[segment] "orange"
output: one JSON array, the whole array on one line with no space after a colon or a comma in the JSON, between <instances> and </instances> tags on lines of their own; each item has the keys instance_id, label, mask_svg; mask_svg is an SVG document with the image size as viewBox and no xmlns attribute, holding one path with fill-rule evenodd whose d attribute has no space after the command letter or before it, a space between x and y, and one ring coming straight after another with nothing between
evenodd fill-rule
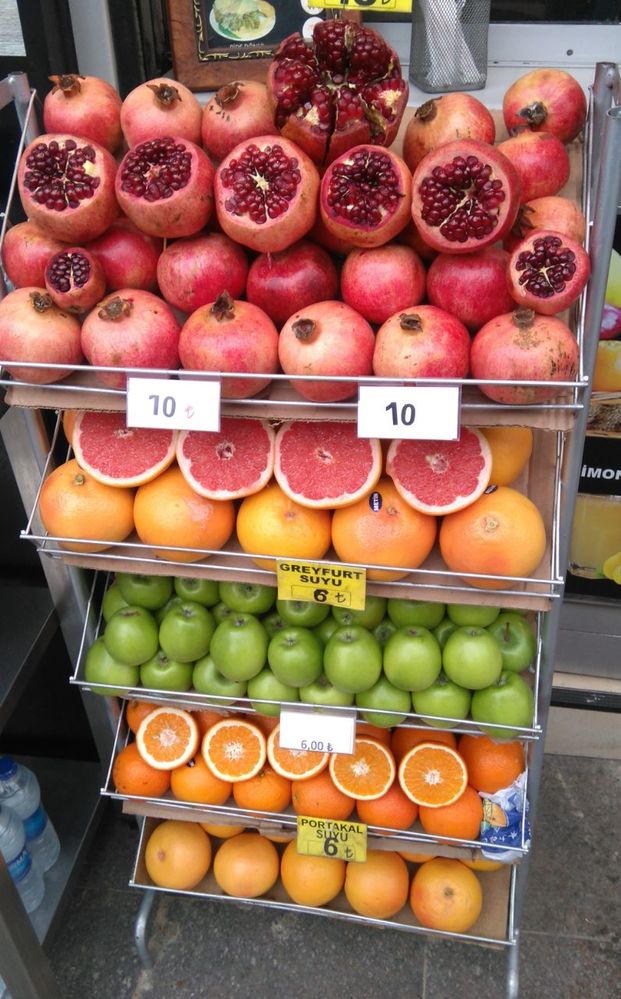
<instances>
[{"instance_id":1,"label":"orange","mask_svg":"<svg viewBox=\"0 0 621 999\"><path fill-rule=\"evenodd\" d=\"M504 866L502 862L479 858L481 859L469 860L461 860L465 865L472 870L487 871L492 871L500 869Z\"/></svg>"},{"instance_id":2,"label":"orange","mask_svg":"<svg viewBox=\"0 0 621 999\"><path fill-rule=\"evenodd\" d=\"M354 911L362 915L379 919L387 919L397 914L407 902L409 886L409 873L405 862L396 852L373 850L367 850L367 861L359 863L349 862L347 866L344 889L348 901Z\"/></svg>"},{"instance_id":3,"label":"orange","mask_svg":"<svg viewBox=\"0 0 621 999\"><path fill-rule=\"evenodd\" d=\"M256 713L248 716L240 716L245 717L258 727L268 737L275 727L279 725L279 716L270 716Z\"/></svg>"},{"instance_id":4,"label":"orange","mask_svg":"<svg viewBox=\"0 0 621 999\"><path fill-rule=\"evenodd\" d=\"M429 834L460 839L477 840L480 834L480 827L483 816L483 806L482 801L475 789L468 785L459 799L451 804L441 807L432 808L425 806L419 806L419 819L424 830Z\"/></svg>"},{"instance_id":5,"label":"orange","mask_svg":"<svg viewBox=\"0 0 621 999\"><path fill-rule=\"evenodd\" d=\"M213 873L220 888L228 895L245 898L253 898L261 896L270 890L276 882L279 872L279 855L273 843L255 832L245 832L237 836L225 840L219 848L214 858Z\"/></svg>"},{"instance_id":6,"label":"orange","mask_svg":"<svg viewBox=\"0 0 621 999\"><path fill-rule=\"evenodd\" d=\"M354 809L355 804L354 800L340 791L334 784L327 769L317 775L304 781L295 781L292 786L292 807L297 815L335 819L345 819L349 817Z\"/></svg>"},{"instance_id":7,"label":"orange","mask_svg":"<svg viewBox=\"0 0 621 999\"><path fill-rule=\"evenodd\" d=\"M154 768L144 761L135 743L130 743L123 748L115 759L112 770L112 780L118 794L157 797L164 795L170 786L170 777L169 773Z\"/></svg>"},{"instance_id":8,"label":"orange","mask_svg":"<svg viewBox=\"0 0 621 999\"><path fill-rule=\"evenodd\" d=\"M418 804L434 808L447 805L458 800L467 786L467 771L464 762L455 750L441 743L424 742L416 745L406 753L399 764L398 779L403 790L410 799Z\"/></svg>"},{"instance_id":9,"label":"orange","mask_svg":"<svg viewBox=\"0 0 621 999\"><path fill-rule=\"evenodd\" d=\"M170 776L171 790L174 796L180 800L213 805L220 805L225 803L230 796L233 785L215 776L207 766L200 753L183 765L173 770Z\"/></svg>"},{"instance_id":10,"label":"orange","mask_svg":"<svg viewBox=\"0 0 621 999\"><path fill-rule=\"evenodd\" d=\"M494 793L500 789L509 787L525 768L524 750L522 745L518 740L498 742L484 735L479 736L464 734L459 741L459 752L466 764L469 783L478 791Z\"/></svg>"},{"instance_id":11,"label":"orange","mask_svg":"<svg viewBox=\"0 0 621 999\"><path fill-rule=\"evenodd\" d=\"M396 580L404 577L409 571L418 567L428 556L434 544L436 533L436 518L419 512L410 507L398 493L392 481L385 477L380 480L371 496L335 511L332 523L332 542L339 559L346 563L374 564L403 567L403 571L367 570L367 578L373 580Z\"/></svg>"},{"instance_id":12,"label":"orange","mask_svg":"<svg viewBox=\"0 0 621 999\"><path fill-rule=\"evenodd\" d=\"M201 827L210 835L221 839L227 839L238 835L245 831L245 827L241 825L227 824L200 823Z\"/></svg>"},{"instance_id":13,"label":"orange","mask_svg":"<svg viewBox=\"0 0 621 999\"><path fill-rule=\"evenodd\" d=\"M355 731L356 737L361 736L366 736L372 738L381 742L390 747L391 739L391 733L389 728L383 728L364 721L357 721Z\"/></svg>"},{"instance_id":14,"label":"orange","mask_svg":"<svg viewBox=\"0 0 621 999\"><path fill-rule=\"evenodd\" d=\"M283 558L310 560L319 559L324 556L330 545L331 511L324 509L313 509L302 506L288 497L274 480L258 492L243 499L238 511L236 529L239 542L243 551L252 554L266 554ZM252 559L260 567L275 570L274 559Z\"/></svg>"},{"instance_id":15,"label":"orange","mask_svg":"<svg viewBox=\"0 0 621 999\"><path fill-rule=\"evenodd\" d=\"M533 434L531 429L527 427L509 426L479 428L487 440L492 454L492 467L490 477L490 484L500 486L507 486L512 484L518 477L529 461L533 445Z\"/></svg>"},{"instance_id":16,"label":"orange","mask_svg":"<svg viewBox=\"0 0 621 999\"><path fill-rule=\"evenodd\" d=\"M287 836L271 833L264 830L260 830L260 834L275 843L290 843L292 839L291 835Z\"/></svg>"},{"instance_id":17,"label":"orange","mask_svg":"<svg viewBox=\"0 0 621 999\"><path fill-rule=\"evenodd\" d=\"M273 769L284 778L294 781L307 779L323 771L328 764L330 754L304 750L293 750L284 748L279 745L279 738L280 730L278 724L270 734L267 741L267 757Z\"/></svg>"},{"instance_id":18,"label":"orange","mask_svg":"<svg viewBox=\"0 0 621 999\"><path fill-rule=\"evenodd\" d=\"M433 860L420 866L413 877L410 894L410 902L413 913L422 926L438 930L460 933L466 933L477 921L482 910L483 898L481 886L477 876L458 860L438 857Z\"/></svg>"},{"instance_id":19,"label":"orange","mask_svg":"<svg viewBox=\"0 0 621 999\"><path fill-rule=\"evenodd\" d=\"M593 377L593 391L606 392L621 392L621 340L605 340L598 343L595 366Z\"/></svg>"},{"instance_id":20,"label":"orange","mask_svg":"<svg viewBox=\"0 0 621 999\"><path fill-rule=\"evenodd\" d=\"M399 850L398 853L404 860L414 863L419 864L425 863L433 859L435 855L431 854L420 853L409 851Z\"/></svg>"},{"instance_id":21,"label":"orange","mask_svg":"<svg viewBox=\"0 0 621 999\"><path fill-rule=\"evenodd\" d=\"M194 756L198 747L199 737L198 726L190 713L179 708L164 706L157 708L143 719L138 728L136 735L136 745L142 757L156 769L171 770L182 765Z\"/></svg>"},{"instance_id":22,"label":"orange","mask_svg":"<svg viewBox=\"0 0 621 999\"><path fill-rule=\"evenodd\" d=\"M233 794L236 804L241 808L255 811L276 812L282 812L289 805L291 798L291 781L280 775L266 763L254 777L233 784Z\"/></svg>"},{"instance_id":23,"label":"orange","mask_svg":"<svg viewBox=\"0 0 621 999\"><path fill-rule=\"evenodd\" d=\"M266 745L264 736L260 729L245 720L229 718L221 720L207 730L202 743L202 753L207 765L216 776L224 780L234 783L248 779L256 775L264 765L266 758Z\"/></svg>"},{"instance_id":24,"label":"orange","mask_svg":"<svg viewBox=\"0 0 621 999\"><path fill-rule=\"evenodd\" d=\"M368 800L358 800L357 805L357 810L360 820L366 824L397 829L408 829L415 822L418 812L418 806L405 795L396 781L384 795L376 799Z\"/></svg>"},{"instance_id":25,"label":"orange","mask_svg":"<svg viewBox=\"0 0 621 999\"><path fill-rule=\"evenodd\" d=\"M191 562L206 558L203 549L218 550L227 542L233 530L235 519L234 506L231 501L207 499L194 492L185 479L178 466L173 465L150 482L139 487L136 493L134 508L135 527L141 541L145 544L156 548L156 554L163 559L182 562ZM163 545L202 550L185 552L160 550L157 545Z\"/></svg>"},{"instance_id":26,"label":"orange","mask_svg":"<svg viewBox=\"0 0 621 999\"><path fill-rule=\"evenodd\" d=\"M228 716L228 714L212 709L205 708L193 711L193 715L198 725L200 737L203 737L206 732L212 725Z\"/></svg>"},{"instance_id":27,"label":"orange","mask_svg":"<svg viewBox=\"0 0 621 999\"><path fill-rule=\"evenodd\" d=\"M150 878L156 885L177 890L190 890L196 887L206 875L211 863L211 844L208 836L198 823L173 820L166 820L158 825L151 834L145 849L145 865Z\"/></svg>"},{"instance_id":28,"label":"orange","mask_svg":"<svg viewBox=\"0 0 621 999\"><path fill-rule=\"evenodd\" d=\"M128 726L133 733L136 733L141 721L154 710L157 705L149 702L140 701L135 699L132 699L127 702L125 718Z\"/></svg>"},{"instance_id":29,"label":"orange","mask_svg":"<svg viewBox=\"0 0 621 999\"><path fill-rule=\"evenodd\" d=\"M73 432L77 418L80 414L81 410L64 410L62 416L62 425L64 434L68 443L71 444Z\"/></svg>"},{"instance_id":30,"label":"orange","mask_svg":"<svg viewBox=\"0 0 621 999\"><path fill-rule=\"evenodd\" d=\"M415 729L407 727L399 726L392 730L391 741L390 745L396 762L399 763L407 751L421 742L434 742L443 743L454 749L457 749L457 739L451 732L440 730L431 732L427 729Z\"/></svg>"},{"instance_id":31,"label":"orange","mask_svg":"<svg viewBox=\"0 0 621 999\"><path fill-rule=\"evenodd\" d=\"M396 777L396 768L394 758L389 748L375 740L364 737L356 737L353 754L335 753L330 756L329 772L336 787L351 798L370 800L379 798L387 792Z\"/></svg>"},{"instance_id":32,"label":"orange","mask_svg":"<svg viewBox=\"0 0 621 999\"><path fill-rule=\"evenodd\" d=\"M117 542L125 540L134 528L133 506L135 490L109 486L98 482L80 467L75 459L71 459L53 470L43 484L39 499L39 512L44 529L53 537L66 538L90 539L90 543L67 541L58 542L66 550L91 553L103 551Z\"/></svg>"},{"instance_id":33,"label":"orange","mask_svg":"<svg viewBox=\"0 0 621 999\"><path fill-rule=\"evenodd\" d=\"M546 533L542 515L530 499L510 487L501 486L490 493L486 493L465 509L448 515L443 518L439 536L441 554L450 570L459 573L474 573L507 576L529 577L535 572L543 557L546 547ZM499 589L506 585L503 580L468 578L468 582L477 588Z\"/></svg>"},{"instance_id":34,"label":"orange","mask_svg":"<svg viewBox=\"0 0 621 999\"><path fill-rule=\"evenodd\" d=\"M324 905L336 897L343 888L346 870L345 862L336 858L308 856L298 853L296 843L291 841L284 850L281 860L280 876L284 889L292 900L298 904L316 907Z\"/></svg>"}]
</instances>

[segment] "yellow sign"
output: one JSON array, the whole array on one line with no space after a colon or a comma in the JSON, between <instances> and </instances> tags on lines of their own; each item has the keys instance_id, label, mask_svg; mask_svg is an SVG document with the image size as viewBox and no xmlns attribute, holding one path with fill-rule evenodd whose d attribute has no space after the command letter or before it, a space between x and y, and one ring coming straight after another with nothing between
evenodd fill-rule
<instances>
[{"instance_id":1,"label":"yellow sign","mask_svg":"<svg viewBox=\"0 0 621 999\"><path fill-rule=\"evenodd\" d=\"M355 610L364 610L366 594L366 569L343 565L333 565L326 563L301 563L282 559L277 561L277 574L278 598L282 600L296 600L328 604Z\"/></svg>"},{"instance_id":2,"label":"yellow sign","mask_svg":"<svg viewBox=\"0 0 621 999\"><path fill-rule=\"evenodd\" d=\"M412 0L313 0L313 6L328 9L344 9L364 11L373 11L406 13L410 13L412 9Z\"/></svg>"},{"instance_id":3,"label":"yellow sign","mask_svg":"<svg viewBox=\"0 0 621 999\"><path fill-rule=\"evenodd\" d=\"M367 826L363 823L301 816L297 816L297 852L305 855L335 858L347 861L365 862L367 854Z\"/></svg>"}]
</instances>

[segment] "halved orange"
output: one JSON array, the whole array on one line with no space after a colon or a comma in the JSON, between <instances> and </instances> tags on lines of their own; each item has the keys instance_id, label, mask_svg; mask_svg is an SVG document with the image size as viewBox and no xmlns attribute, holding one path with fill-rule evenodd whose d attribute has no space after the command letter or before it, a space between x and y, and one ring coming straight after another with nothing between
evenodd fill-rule
<instances>
[{"instance_id":1,"label":"halved orange","mask_svg":"<svg viewBox=\"0 0 621 999\"><path fill-rule=\"evenodd\" d=\"M278 724L270 734L267 741L267 758L273 770L281 776L293 780L303 780L308 779L323 771L329 762L329 754L313 751L288 749L280 746L279 740L280 734L280 728Z\"/></svg>"},{"instance_id":2,"label":"halved orange","mask_svg":"<svg viewBox=\"0 0 621 999\"><path fill-rule=\"evenodd\" d=\"M225 781L234 782L243 781L255 776L262 768L266 759L266 744L264 735L257 726L241 719L228 718L220 721L210 727L205 734L202 744L202 753L207 765L216 776Z\"/></svg>"},{"instance_id":3,"label":"halved orange","mask_svg":"<svg viewBox=\"0 0 621 999\"><path fill-rule=\"evenodd\" d=\"M362 800L372 800L383 796L392 785L396 774L396 767L393 755L388 747L376 740L363 737L355 738L353 754L336 753L331 756L329 770L334 784L341 792L351 798Z\"/></svg>"},{"instance_id":4,"label":"halved orange","mask_svg":"<svg viewBox=\"0 0 621 999\"><path fill-rule=\"evenodd\" d=\"M467 787L468 779L466 766L461 756L452 748L441 743L423 742L413 747L404 755L399 766L398 779L404 793L416 804L436 808L451 804L459 799Z\"/></svg>"},{"instance_id":5,"label":"halved orange","mask_svg":"<svg viewBox=\"0 0 621 999\"><path fill-rule=\"evenodd\" d=\"M136 744L142 758L154 768L162 770L171 770L184 764L195 755L199 740L199 732L197 724L191 713L175 707L164 706L155 709L142 720L136 732Z\"/></svg>"}]
</instances>

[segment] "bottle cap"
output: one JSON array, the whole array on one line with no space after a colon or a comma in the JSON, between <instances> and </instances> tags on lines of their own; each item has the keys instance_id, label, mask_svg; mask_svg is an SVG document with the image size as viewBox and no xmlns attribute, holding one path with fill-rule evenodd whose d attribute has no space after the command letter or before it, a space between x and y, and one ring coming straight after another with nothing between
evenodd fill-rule
<instances>
[{"instance_id":1,"label":"bottle cap","mask_svg":"<svg viewBox=\"0 0 621 999\"><path fill-rule=\"evenodd\" d=\"M0 780L6 779L12 777L17 771L17 765L15 760L9 756L0 757Z\"/></svg>"}]
</instances>

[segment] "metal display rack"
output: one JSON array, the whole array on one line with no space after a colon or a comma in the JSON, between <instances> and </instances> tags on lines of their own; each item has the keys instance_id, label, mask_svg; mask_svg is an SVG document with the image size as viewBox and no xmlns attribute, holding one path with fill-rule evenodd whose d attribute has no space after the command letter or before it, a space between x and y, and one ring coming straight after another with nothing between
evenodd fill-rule
<instances>
[{"instance_id":1,"label":"metal display rack","mask_svg":"<svg viewBox=\"0 0 621 999\"><path fill-rule=\"evenodd\" d=\"M536 707L532 726L518 733L528 749L529 824L536 827L544 746L572 520L590 397L590 375L593 371L620 190L621 134L621 81L616 64L599 63L592 84L584 146L582 201L588 224L586 240L592 263L591 279L581 299L575 326L581 349L580 369L576 381L563 384L553 403L519 407L498 406L484 399L475 382L463 381L463 424L488 425L503 413L505 422L521 422L535 428L536 450L543 464L533 469L523 485L531 492L543 488L548 512L548 552L533 579L509 578L505 588L493 591L503 605L529 610L537 621L537 661L532 676ZM96 555L81 556L62 549L62 538L49 537L39 526L38 499L41 484L51 466L55 435L50 443L39 409L90 408L125 409L125 392L103 389L92 381L93 368L79 370L61 383L40 387L0 377L10 408L2 421L2 434L24 504L30 515L22 537L36 544L70 656L77 666L71 682L88 689L83 672L84 651L95 638L99 623L87 572L132 568L151 573L192 575L275 583L275 574L256 568L250 557L233 547L194 563L157 560L153 552L134 539ZM149 881L144 864L144 845L155 817L215 818L293 834L294 816L288 813L252 813L226 807L194 806L171 799L137 799L117 794L110 781L114 754L127 737L118 700L84 694L101 759L111 760L101 793L123 801L124 810L143 816L140 847L130 883L145 891L135 926L136 943L144 966L151 966L146 940L150 910L159 890ZM502 896L505 913L500 931L484 921L468 935L426 930L410 916L383 921L357 915L339 897L329 907L313 909L291 903L277 886L270 895L246 903L349 920L368 926L376 925L505 948L507 955L506 995L511 999L518 995L520 926L526 891L529 857L523 822L518 862L481 875L484 891ZM23 937L23 912L16 921L19 931L11 932L10 915L20 903L5 890L6 873L0 860L0 952L7 941L12 987L19 999L56 994L45 977L35 939ZM224 414L270 416L278 420L300 416L316 419L355 419L356 403L312 405L294 398L276 375L269 397L222 404ZM481 602L482 591L470 586L438 562L410 574L405 582L369 585L369 592L451 602ZM418 828L407 832L369 827L370 840L385 849L408 843L463 857L478 849L475 840L441 844ZM0 82L0 102L13 100L23 129L22 145L36 134L32 95L22 73ZM167 695L152 689L128 688L122 696L195 707L206 706L198 694ZM200 889L182 894L245 903L222 895L210 874ZM411 714L405 724L424 729L424 717ZM479 731L473 722L457 725L453 731ZM27 968L42 970L38 982ZM250 706L242 699L237 707L247 712Z\"/></svg>"}]
</instances>

